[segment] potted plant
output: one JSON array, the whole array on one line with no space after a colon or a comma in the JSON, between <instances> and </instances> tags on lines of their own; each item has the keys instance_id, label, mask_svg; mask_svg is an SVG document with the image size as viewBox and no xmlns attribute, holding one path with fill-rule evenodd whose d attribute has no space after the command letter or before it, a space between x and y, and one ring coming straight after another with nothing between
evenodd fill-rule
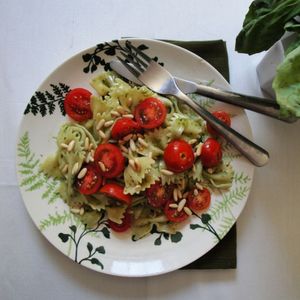
<instances>
[{"instance_id":1,"label":"potted plant","mask_svg":"<svg viewBox=\"0 0 300 300\"><path fill-rule=\"evenodd\" d=\"M293 115L300 117L300 0L255 0L251 4L243 22L243 27L236 39L235 50L241 53L246 53L250 55L268 50L257 68L258 77L262 90L271 96L275 96L283 115Z\"/></svg>"}]
</instances>

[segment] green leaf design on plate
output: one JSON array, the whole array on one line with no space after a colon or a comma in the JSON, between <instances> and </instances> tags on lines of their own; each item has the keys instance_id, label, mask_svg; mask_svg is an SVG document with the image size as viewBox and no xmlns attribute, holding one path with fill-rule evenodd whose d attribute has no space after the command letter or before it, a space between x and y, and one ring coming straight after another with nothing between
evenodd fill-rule
<instances>
[{"instance_id":1,"label":"green leaf design on plate","mask_svg":"<svg viewBox=\"0 0 300 300\"><path fill-rule=\"evenodd\" d=\"M98 220L97 225L93 228L87 228L86 224L81 232L80 228L84 227L80 225L79 226L73 225L70 226L71 234L67 233L59 233L58 236L64 244L65 243L70 240L74 244L75 248L74 261L78 263L78 264L82 264L83 262L88 261L93 264L100 266L102 270L104 267L98 258L95 257L95 254L105 254L105 248L102 246L95 247L91 242L86 242L86 248L88 252L88 256L79 259L79 249L81 249L83 243L86 236L101 232L101 233L105 232L106 237L109 237L110 235L107 227L99 228L103 226L107 226L107 222L104 218L104 212Z\"/></svg>"},{"instance_id":2,"label":"green leaf design on plate","mask_svg":"<svg viewBox=\"0 0 300 300\"><path fill-rule=\"evenodd\" d=\"M61 82L57 84L49 84L53 91L46 91L44 92L40 91L36 91L34 95L31 98L24 112L25 115L31 113L34 115L38 115L39 114L43 117L49 114L49 115L54 114L57 104L63 116L66 114L64 108L64 101L66 94L70 91L70 87L65 84Z\"/></svg>"},{"instance_id":3,"label":"green leaf design on plate","mask_svg":"<svg viewBox=\"0 0 300 300\"><path fill-rule=\"evenodd\" d=\"M210 224L211 218L210 214L206 213L201 215L199 215L194 212L193 211L193 215L200 219L203 225L199 224L190 224L190 229L194 230L197 229L202 229L209 232L213 234L217 240L218 241L222 240L221 239L219 235L213 226Z\"/></svg>"},{"instance_id":4,"label":"green leaf design on plate","mask_svg":"<svg viewBox=\"0 0 300 300\"><path fill-rule=\"evenodd\" d=\"M48 204L53 203L60 197L57 191L59 181L55 179L46 177L39 169L40 159L37 158L35 153L32 153L30 146L30 141L28 131L26 131L20 138L17 147L17 155L19 159L18 170L21 178L20 185L22 187L27 191L33 191L38 190L43 188L44 190L41 197L43 199L48 200Z\"/></svg>"},{"instance_id":5,"label":"green leaf design on plate","mask_svg":"<svg viewBox=\"0 0 300 300\"><path fill-rule=\"evenodd\" d=\"M119 51L123 51L129 54L134 54L130 48L125 44L124 46L121 45L118 40L112 40L114 41L97 44L92 53L86 53L82 55L82 59L84 63L88 63L87 64L83 69L84 74L85 73L94 72L97 70L99 65L103 66L105 71L111 70L109 64L110 60L111 62L111 57L107 62L101 55L102 53L106 55L107 56L115 56L118 50ZM139 44L141 45L136 46L139 50L144 51L150 48L144 44ZM157 57L152 58L156 61L158 61ZM159 64L163 65L163 63L159 62Z\"/></svg>"},{"instance_id":6,"label":"green leaf design on plate","mask_svg":"<svg viewBox=\"0 0 300 300\"><path fill-rule=\"evenodd\" d=\"M220 218L221 217L226 213L231 211L232 208L245 198L249 190L249 186L245 185L241 185L243 186L238 186L232 190L227 193L222 194L222 201L218 202L210 209L210 213L211 217L215 220Z\"/></svg>"},{"instance_id":7,"label":"green leaf design on plate","mask_svg":"<svg viewBox=\"0 0 300 300\"><path fill-rule=\"evenodd\" d=\"M67 223L67 222L71 221L73 217L71 213L70 212L65 210L61 213L56 212L54 215L50 214L49 213L47 218L40 221L39 228L42 232L43 231L52 226L62 225ZM72 225L70 228L72 231L71 227L74 229Z\"/></svg>"},{"instance_id":8,"label":"green leaf design on plate","mask_svg":"<svg viewBox=\"0 0 300 300\"><path fill-rule=\"evenodd\" d=\"M217 102L213 99L207 98L197 94L189 94L189 97L196 102L200 104L203 108L208 109L212 108L215 104Z\"/></svg>"}]
</instances>

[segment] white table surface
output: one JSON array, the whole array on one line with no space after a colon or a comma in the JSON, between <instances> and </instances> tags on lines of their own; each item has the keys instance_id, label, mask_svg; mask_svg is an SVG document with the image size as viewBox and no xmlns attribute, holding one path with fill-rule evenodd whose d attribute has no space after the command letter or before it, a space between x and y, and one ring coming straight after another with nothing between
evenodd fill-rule
<instances>
[{"instance_id":1,"label":"white table surface","mask_svg":"<svg viewBox=\"0 0 300 300\"><path fill-rule=\"evenodd\" d=\"M206 1L184 0L124 0L50 1L30 0L26 1L11 0L0 2L0 86L1 90L0 123L0 258L0 299L184 299L300 299L300 198L299 194L300 178L300 123L288 125L254 113L248 113L255 141L270 151L271 161L266 167L256 169L252 190L246 206L238 221L238 265L236 270L211 270L177 271L156 277L135 279L121 278L101 274L79 266L63 255L46 241L33 224L25 209L18 189L15 172L15 146L18 127L27 102L42 80L57 66L74 54L99 42L125 36L152 38L192 40L210 40L222 38L227 41L230 63L231 82L234 90L260 95L255 69L261 55L251 56L239 54L234 51L235 38L241 27L244 16L251 1L247 0L212 0Z\"/></svg>"}]
</instances>

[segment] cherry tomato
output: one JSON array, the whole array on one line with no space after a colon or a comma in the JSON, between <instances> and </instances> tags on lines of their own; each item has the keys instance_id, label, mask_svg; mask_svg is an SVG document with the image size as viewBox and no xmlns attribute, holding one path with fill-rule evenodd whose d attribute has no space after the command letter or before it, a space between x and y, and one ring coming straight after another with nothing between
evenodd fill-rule
<instances>
[{"instance_id":1,"label":"cherry tomato","mask_svg":"<svg viewBox=\"0 0 300 300\"><path fill-rule=\"evenodd\" d=\"M80 179L76 179L75 184L75 185L80 193L83 194L88 195L96 193L100 187L102 182L102 178L99 173L97 167L93 164L90 163L82 167L87 169L87 171L84 177Z\"/></svg>"},{"instance_id":2,"label":"cherry tomato","mask_svg":"<svg viewBox=\"0 0 300 300\"><path fill-rule=\"evenodd\" d=\"M125 167L125 159L120 149L116 146L112 144L106 143L108 144L100 144L97 148L95 152L94 158L95 162L97 165L100 173L103 177L108 178L113 178L119 176L123 171Z\"/></svg>"},{"instance_id":3,"label":"cherry tomato","mask_svg":"<svg viewBox=\"0 0 300 300\"><path fill-rule=\"evenodd\" d=\"M151 98L147 98L138 104L135 109L134 113L135 119L139 125L143 128L148 129L152 129L158 127L163 124L165 120L167 112L167 110L163 102L158 99L150 97Z\"/></svg>"},{"instance_id":4,"label":"cherry tomato","mask_svg":"<svg viewBox=\"0 0 300 300\"><path fill-rule=\"evenodd\" d=\"M211 199L211 195L209 190L205 188L201 189L203 190L197 190L198 192L197 196L196 194L195 196L194 191L190 191L187 197L187 206L193 211L199 212L200 211L207 209L210 205Z\"/></svg>"},{"instance_id":5,"label":"cherry tomato","mask_svg":"<svg viewBox=\"0 0 300 300\"><path fill-rule=\"evenodd\" d=\"M168 200L166 203L164 208L164 212L168 220L172 222L176 222L176 223L185 221L185 220L190 216L186 214L184 210L180 210L182 211L178 212L177 208L173 208L168 205L175 203L177 203L172 200Z\"/></svg>"},{"instance_id":6,"label":"cherry tomato","mask_svg":"<svg viewBox=\"0 0 300 300\"><path fill-rule=\"evenodd\" d=\"M219 142L213 138L208 138L204 143L202 146L200 158L203 166L207 168L214 167L219 164L222 158L222 151L221 146Z\"/></svg>"},{"instance_id":7,"label":"cherry tomato","mask_svg":"<svg viewBox=\"0 0 300 300\"><path fill-rule=\"evenodd\" d=\"M111 183L108 183L101 187L99 191L101 193L103 193L110 197L125 203L125 204L130 205L132 201L132 199L131 195L125 194L124 191L124 187L116 183Z\"/></svg>"},{"instance_id":8,"label":"cherry tomato","mask_svg":"<svg viewBox=\"0 0 300 300\"><path fill-rule=\"evenodd\" d=\"M117 140L122 138L127 135L132 133L136 133L140 132L142 128L141 128L139 124L130 118L124 117L119 119L114 123L114 124L112 128L111 133L112 138Z\"/></svg>"},{"instance_id":9,"label":"cherry tomato","mask_svg":"<svg viewBox=\"0 0 300 300\"><path fill-rule=\"evenodd\" d=\"M212 113L214 116L224 123L229 126L231 126L231 120L230 116L227 112L223 111L216 111ZM207 129L210 134L216 136L220 135L214 130L208 122L207 127Z\"/></svg>"},{"instance_id":10,"label":"cherry tomato","mask_svg":"<svg viewBox=\"0 0 300 300\"><path fill-rule=\"evenodd\" d=\"M113 231L118 232L123 232L127 230L131 227L131 221L132 223L131 215L126 211L123 218L122 219L122 223L120 224L114 222L108 219L108 222L109 226Z\"/></svg>"},{"instance_id":11,"label":"cherry tomato","mask_svg":"<svg viewBox=\"0 0 300 300\"><path fill-rule=\"evenodd\" d=\"M170 142L167 146L164 151L164 160L166 165L168 169L176 173L178 173L182 172L191 168L194 162L194 153L191 145L186 142L186 141L179 139Z\"/></svg>"},{"instance_id":12,"label":"cherry tomato","mask_svg":"<svg viewBox=\"0 0 300 300\"><path fill-rule=\"evenodd\" d=\"M85 121L92 118L92 113L90 105L90 98L92 94L87 90L83 88L76 88L68 92L65 98L64 103L64 107L66 112L69 117L76 121L81 122Z\"/></svg>"},{"instance_id":13,"label":"cherry tomato","mask_svg":"<svg viewBox=\"0 0 300 300\"><path fill-rule=\"evenodd\" d=\"M153 207L156 208L160 208L164 206L167 200L171 199L173 191L172 187L168 185L162 185L161 182L155 182L154 184L149 187L146 191L146 195L148 204Z\"/></svg>"}]
</instances>

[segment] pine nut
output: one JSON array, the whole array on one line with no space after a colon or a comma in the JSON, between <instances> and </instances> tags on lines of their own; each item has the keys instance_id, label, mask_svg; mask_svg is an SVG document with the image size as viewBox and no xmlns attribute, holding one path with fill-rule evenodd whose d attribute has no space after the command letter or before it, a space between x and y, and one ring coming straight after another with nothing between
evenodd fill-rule
<instances>
[{"instance_id":1,"label":"pine nut","mask_svg":"<svg viewBox=\"0 0 300 300\"><path fill-rule=\"evenodd\" d=\"M79 163L77 162L73 165L72 172L71 170L72 175L75 175L77 172L79 168Z\"/></svg>"},{"instance_id":2,"label":"pine nut","mask_svg":"<svg viewBox=\"0 0 300 300\"><path fill-rule=\"evenodd\" d=\"M107 138L106 137L105 133L101 130L98 131L98 132L101 138L103 139Z\"/></svg>"},{"instance_id":3,"label":"pine nut","mask_svg":"<svg viewBox=\"0 0 300 300\"><path fill-rule=\"evenodd\" d=\"M129 164L135 171L135 163L133 159L129 159Z\"/></svg>"},{"instance_id":4,"label":"pine nut","mask_svg":"<svg viewBox=\"0 0 300 300\"><path fill-rule=\"evenodd\" d=\"M123 117L129 118L133 119L134 118L133 114L124 114Z\"/></svg>"},{"instance_id":5,"label":"pine nut","mask_svg":"<svg viewBox=\"0 0 300 300\"><path fill-rule=\"evenodd\" d=\"M112 116L116 117L120 117L121 115L118 111L112 110L111 113Z\"/></svg>"},{"instance_id":6,"label":"pine nut","mask_svg":"<svg viewBox=\"0 0 300 300\"><path fill-rule=\"evenodd\" d=\"M79 213L81 216L85 213L83 212L85 212L83 207L81 207Z\"/></svg>"},{"instance_id":7,"label":"pine nut","mask_svg":"<svg viewBox=\"0 0 300 300\"><path fill-rule=\"evenodd\" d=\"M131 97L130 96L127 100L127 105L130 106L131 106L133 101Z\"/></svg>"},{"instance_id":8,"label":"pine nut","mask_svg":"<svg viewBox=\"0 0 300 300\"><path fill-rule=\"evenodd\" d=\"M176 203L172 203L168 205L170 206L168 207L173 208L178 208L178 205Z\"/></svg>"},{"instance_id":9,"label":"pine nut","mask_svg":"<svg viewBox=\"0 0 300 300\"><path fill-rule=\"evenodd\" d=\"M90 154L89 152L85 158L85 162L88 163L89 163L90 159Z\"/></svg>"},{"instance_id":10,"label":"pine nut","mask_svg":"<svg viewBox=\"0 0 300 300\"><path fill-rule=\"evenodd\" d=\"M85 138L84 149L87 150L89 149L90 142L89 144L89 138L87 137Z\"/></svg>"},{"instance_id":11,"label":"pine nut","mask_svg":"<svg viewBox=\"0 0 300 300\"><path fill-rule=\"evenodd\" d=\"M183 199L179 202L177 210L178 212L182 211L182 210L184 207L186 203L186 199Z\"/></svg>"},{"instance_id":12,"label":"pine nut","mask_svg":"<svg viewBox=\"0 0 300 300\"><path fill-rule=\"evenodd\" d=\"M89 160L90 162L94 162L94 158L90 153Z\"/></svg>"},{"instance_id":13,"label":"pine nut","mask_svg":"<svg viewBox=\"0 0 300 300\"><path fill-rule=\"evenodd\" d=\"M127 141L126 142L130 140L132 138L133 134L130 134L126 135L124 138L123 136L123 141Z\"/></svg>"},{"instance_id":14,"label":"pine nut","mask_svg":"<svg viewBox=\"0 0 300 300\"><path fill-rule=\"evenodd\" d=\"M68 145L64 143L61 143L60 147L61 146L63 148L67 149L68 147Z\"/></svg>"},{"instance_id":15,"label":"pine nut","mask_svg":"<svg viewBox=\"0 0 300 300\"><path fill-rule=\"evenodd\" d=\"M192 139L188 141L189 145L190 143L191 145L196 143L197 141L197 139Z\"/></svg>"},{"instance_id":16,"label":"pine nut","mask_svg":"<svg viewBox=\"0 0 300 300\"><path fill-rule=\"evenodd\" d=\"M193 193L195 197L196 196L199 194L199 193L197 189L194 189Z\"/></svg>"},{"instance_id":17,"label":"pine nut","mask_svg":"<svg viewBox=\"0 0 300 300\"><path fill-rule=\"evenodd\" d=\"M87 168L85 168L81 169L82 170L78 173L77 177L78 179L82 179L86 174L87 172Z\"/></svg>"},{"instance_id":18,"label":"pine nut","mask_svg":"<svg viewBox=\"0 0 300 300\"><path fill-rule=\"evenodd\" d=\"M80 209L78 208L71 208L70 211L75 214L79 214L80 213Z\"/></svg>"},{"instance_id":19,"label":"pine nut","mask_svg":"<svg viewBox=\"0 0 300 300\"><path fill-rule=\"evenodd\" d=\"M166 169L161 169L161 173L165 175L170 176L174 175L175 174L171 171Z\"/></svg>"},{"instance_id":20,"label":"pine nut","mask_svg":"<svg viewBox=\"0 0 300 300\"><path fill-rule=\"evenodd\" d=\"M124 145L120 145L121 152L122 150L124 153L128 153L128 150Z\"/></svg>"},{"instance_id":21,"label":"pine nut","mask_svg":"<svg viewBox=\"0 0 300 300\"><path fill-rule=\"evenodd\" d=\"M96 130L99 131L103 126L105 122L105 121L106 120L103 119L99 120L99 121L96 126Z\"/></svg>"},{"instance_id":22,"label":"pine nut","mask_svg":"<svg viewBox=\"0 0 300 300\"><path fill-rule=\"evenodd\" d=\"M203 186L199 183L197 181L196 186L199 190L203 190Z\"/></svg>"},{"instance_id":23,"label":"pine nut","mask_svg":"<svg viewBox=\"0 0 300 300\"><path fill-rule=\"evenodd\" d=\"M139 172L141 171L141 166L137 158L135 158L134 161L136 171Z\"/></svg>"},{"instance_id":24,"label":"pine nut","mask_svg":"<svg viewBox=\"0 0 300 300\"><path fill-rule=\"evenodd\" d=\"M72 151L75 145L75 140L72 140L68 145L67 151L70 152Z\"/></svg>"},{"instance_id":25,"label":"pine nut","mask_svg":"<svg viewBox=\"0 0 300 300\"><path fill-rule=\"evenodd\" d=\"M62 172L63 174L67 173L68 169L68 164L65 164L63 168L62 167Z\"/></svg>"},{"instance_id":26,"label":"pine nut","mask_svg":"<svg viewBox=\"0 0 300 300\"><path fill-rule=\"evenodd\" d=\"M106 121L104 124L104 127L107 128L111 126L114 122L114 120L108 120L110 121Z\"/></svg>"},{"instance_id":27,"label":"pine nut","mask_svg":"<svg viewBox=\"0 0 300 300\"><path fill-rule=\"evenodd\" d=\"M186 214L190 216L192 215L192 211L190 210L191 209L185 206L183 209Z\"/></svg>"},{"instance_id":28,"label":"pine nut","mask_svg":"<svg viewBox=\"0 0 300 300\"><path fill-rule=\"evenodd\" d=\"M201 155L203 143L200 143L197 145L196 156L200 156Z\"/></svg>"},{"instance_id":29,"label":"pine nut","mask_svg":"<svg viewBox=\"0 0 300 300\"><path fill-rule=\"evenodd\" d=\"M148 153L148 157L151 158L152 158L153 154L151 151Z\"/></svg>"},{"instance_id":30,"label":"pine nut","mask_svg":"<svg viewBox=\"0 0 300 300\"><path fill-rule=\"evenodd\" d=\"M176 187L173 191L173 198L176 203L178 200L178 196Z\"/></svg>"},{"instance_id":31,"label":"pine nut","mask_svg":"<svg viewBox=\"0 0 300 300\"><path fill-rule=\"evenodd\" d=\"M106 172L106 168L105 164L101 161L98 162L98 163L102 172Z\"/></svg>"},{"instance_id":32,"label":"pine nut","mask_svg":"<svg viewBox=\"0 0 300 300\"><path fill-rule=\"evenodd\" d=\"M130 147L133 152L135 152L137 149L135 144L133 140L131 138L129 142L130 142Z\"/></svg>"},{"instance_id":33,"label":"pine nut","mask_svg":"<svg viewBox=\"0 0 300 300\"><path fill-rule=\"evenodd\" d=\"M147 147L150 145L143 139L139 137L138 136L138 141L142 146Z\"/></svg>"}]
</instances>

